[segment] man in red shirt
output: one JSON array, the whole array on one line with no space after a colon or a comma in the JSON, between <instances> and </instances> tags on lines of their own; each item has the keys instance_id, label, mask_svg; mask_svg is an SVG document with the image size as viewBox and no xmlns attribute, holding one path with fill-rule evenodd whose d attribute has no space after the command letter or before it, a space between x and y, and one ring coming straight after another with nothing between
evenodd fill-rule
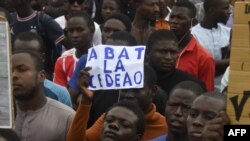
<instances>
[{"instance_id":1,"label":"man in red shirt","mask_svg":"<svg viewBox=\"0 0 250 141\"><path fill-rule=\"evenodd\" d=\"M190 31L191 26L192 28L192 23L196 14L196 10L194 5L191 2L187 1L182 1L174 4L170 17L170 28L176 36L178 39L179 49L179 53L178 58L176 64L176 68L177 68L190 74L197 77L198 78L204 82L208 91L213 91L214 89L215 66L215 64L214 60L210 54L204 49L192 35Z\"/></svg>"}]
</instances>

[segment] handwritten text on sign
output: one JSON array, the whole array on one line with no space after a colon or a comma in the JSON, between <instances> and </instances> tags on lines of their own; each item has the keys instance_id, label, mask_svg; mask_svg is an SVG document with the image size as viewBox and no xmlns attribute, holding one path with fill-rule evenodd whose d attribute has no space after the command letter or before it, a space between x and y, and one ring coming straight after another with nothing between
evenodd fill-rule
<instances>
[{"instance_id":1,"label":"handwritten text on sign","mask_svg":"<svg viewBox=\"0 0 250 141\"><path fill-rule=\"evenodd\" d=\"M90 66L93 68L89 71L90 75L90 82L89 89L93 90L106 89L114 89L137 88L142 88L143 86L144 75L143 72L143 67L145 52L145 46L119 46L103 45L99 45L89 49L88 52L87 62L86 66Z\"/></svg>"}]
</instances>

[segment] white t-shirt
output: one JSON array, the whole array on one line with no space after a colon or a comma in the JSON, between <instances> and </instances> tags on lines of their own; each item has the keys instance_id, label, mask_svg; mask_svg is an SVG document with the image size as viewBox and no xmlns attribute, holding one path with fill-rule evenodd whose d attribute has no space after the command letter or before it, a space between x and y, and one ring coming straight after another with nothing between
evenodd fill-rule
<instances>
[{"instance_id":1,"label":"white t-shirt","mask_svg":"<svg viewBox=\"0 0 250 141\"><path fill-rule=\"evenodd\" d=\"M219 23L217 28L207 29L200 26L202 25L198 24L192 28L191 32L193 35L204 48L213 56L214 60L222 60L222 53L221 48L228 46L230 43L230 36L231 28L225 26ZM221 83L222 75L218 75L220 76L215 77L215 90L220 91L221 87Z\"/></svg>"},{"instance_id":2,"label":"white t-shirt","mask_svg":"<svg viewBox=\"0 0 250 141\"><path fill-rule=\"evenodd\" d=\"M202 25L198 24L192 28L191 32L201 45L208 51L209 51L215 60L220 60L222 59L222 55L221 48L228 46L230 43L230 34L231 28L225 26L219 23L217 28L207 29L200 26Z\"/></svg>"}]
</instances>

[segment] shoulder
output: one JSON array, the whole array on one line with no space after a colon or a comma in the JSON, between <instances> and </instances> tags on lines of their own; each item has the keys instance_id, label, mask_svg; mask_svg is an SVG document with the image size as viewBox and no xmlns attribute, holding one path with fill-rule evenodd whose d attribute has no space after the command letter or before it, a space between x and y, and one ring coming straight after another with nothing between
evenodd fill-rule
<instances>
[{"instance_id":1,"label":"shoulder","mask_svg":"<svg viewBox=\"0 0 250 141\"><path fill-rule=\"evenodd\" d=\"M219 28L221 28L223 30L230 31L231 29L232 28L228 27L227 26L220 23L218 23Z\"/></svg>"},{"instance_id":2,"label":"shoulder","mask_svg":"<svg viewBox=\"0 0 250 141\"><path fill-rule=\"evenodd\" d=\"M76 49L74 48L71 49L66 51L61 55L61 57L70 56L74 55L76 51Z\"/></svg>"},{"instance_id":3,"label":"shoulder","mask_svg":"<svg viewBox=\"0 0 250 141\"><path fill-rule=\"evenodd\" d=\"M68 95L69 94L66 88L53 82L49 80L45 79L44 83L44 87L48 89L54 93L54 94L58 96L61 95L66 95L67 94Z\"/></svg>"},{"instance_id":4,"label":"shoulder","mask_svg":"<svg viewBox=\"0 0 250 141\"><path fill-rule=\"evenodd\" d=\"M71 108L55 100L48 98L47 97L48 103L48 107L55 112L56 112L61 115L68 116L73 116L75 113L75 111Z\"/></svg>"},{"instance_id":5,"label":"shoulder","mask_svg":"<svg viewBox=\"0 0 250 141\"><path fill-rule=\"evenodd\" d=\"M202 26L201 28L200 23L198 23L198 24L191 28L191 32L193 33L194 32L198 32L196 31L202 30Z\"/></svg>"},{"instance_id":6,"label":"shoulder","mask_svg":"<svg viewBox=\"0 0 250 141\"><path fill-rule=\"evenodd\" d=\"M230 36L231 28L224 25L220 23L218 24L219 30L220 30L226 34Z\"/></svg>"}]
</instances>

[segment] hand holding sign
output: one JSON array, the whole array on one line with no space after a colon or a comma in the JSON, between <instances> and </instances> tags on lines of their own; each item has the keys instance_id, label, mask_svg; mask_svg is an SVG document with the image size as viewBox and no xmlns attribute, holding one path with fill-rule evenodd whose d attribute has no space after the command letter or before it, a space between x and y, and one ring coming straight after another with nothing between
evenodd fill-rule
<instances>
[{"instance_id":1,"label":"hand holding sign","mask_svg":"<svg viewBox=\"0 0 250 141\"><path fill-rule=\"evenodd\" d=\"M145 51L145 46L119 46L103 45L99 45L89 49L88 52L87 62L86 66L90 66L93 68L89 72L90 74L89 89L93 90L106 89L117 89L138 88L142 88L144 80L143 67Z\"/></svg>"},{"instance_id":2,"label":"hand holding sign","mask_svg":"<svg viewBox=\"0 0 250 141\"><path fill-rule=\"evenodd\" d=\"M94 92L93 94L93 91L92 91L88 89L89 85L89 78L90 76L88 71L91 70L91 67L87 67L82 70L81 71L78 78L78 84L81 90L82 94L82 96L81 103L86 104L90 104L92 100Z\"/></svg>"}]
</instances>

